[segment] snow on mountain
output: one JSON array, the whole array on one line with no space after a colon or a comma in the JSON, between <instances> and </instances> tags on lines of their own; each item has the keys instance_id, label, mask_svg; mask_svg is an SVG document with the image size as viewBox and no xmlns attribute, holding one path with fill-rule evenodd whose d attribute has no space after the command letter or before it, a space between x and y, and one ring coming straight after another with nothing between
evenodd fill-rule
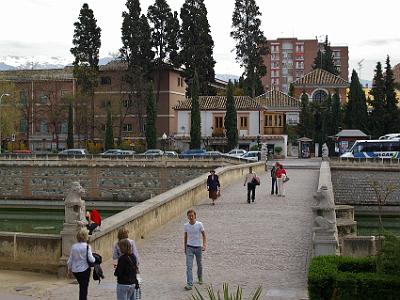
<instances>
[{"instance_id":1,"label":"snow on mountain","mask_svg":"<svg viewBox=\"0 0 400 300\"><path fill-rule=\"evenodd\" d=\"M230 79L233 83L234 80L239 80L240 76L235 75L231 74L215 74L215 78L228 82Z\"/></svg>"}]
</instances>

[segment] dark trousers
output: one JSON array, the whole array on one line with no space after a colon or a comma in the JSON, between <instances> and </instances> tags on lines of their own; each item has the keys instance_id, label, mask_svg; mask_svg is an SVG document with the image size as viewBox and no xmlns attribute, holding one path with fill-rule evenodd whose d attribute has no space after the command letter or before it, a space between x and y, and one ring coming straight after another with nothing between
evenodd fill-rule
<instances>
[{"instance_id":1,"label":"dark trousers","mask_svg":"<svg viewBox=\"0 0 400 300\"><path fill-rule=\"evenodd\" d=\"M278 194L278 189L277 180L276 178L272 178L272 181L271 194Z\"/></svg>"},{"instance_id":2,"label":"dark trousers","mask_svg":"<svg viewBox=\"0 0 400 300\"><path fill-rule=\"evenodd\" d=\"M255 193L256 185L250 182L248 183L247 184L247 202L250 203L250 193L251 195L251 199L253 203L255 199Z\"/></svg>"},{"instance_id":3,"label":"dark trousers","mask_svg":"<svg viewBox=\"0 0 400 300\"><path fill-rule=\"evenodd\" d=\"M92 235L93 231L99 226L95 223L89 223L91 224L87 224L86 226L89 232L89 235Z\"/></svg>"},{"instance_id":4,"label":"dark trousers","mask_svg":"<svg viewBox=\"0 0 400 300\"><path fill-rule=\"evenodd\" d=\"M90 266L86 271L81 272L73 273L79 284L79 300L87 300L88 288L91 271L91 270Z\"/></svg>"}]
</instances>

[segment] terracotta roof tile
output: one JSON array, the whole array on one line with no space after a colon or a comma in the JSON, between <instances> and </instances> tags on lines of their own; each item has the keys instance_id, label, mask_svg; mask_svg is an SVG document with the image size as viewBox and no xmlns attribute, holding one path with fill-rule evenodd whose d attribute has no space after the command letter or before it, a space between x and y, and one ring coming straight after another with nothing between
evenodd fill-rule
<instances>
[{"instance_id":1,"label":"terracotta roof tile","mask_svg":"<svg viewBox=\"0 0 400 300\"><path fill-rule=\"evenodd\" d=\"M199 98L200 110L226 110L226 100L227 100L226 96L200 96ZM234 96L236 110L240 111L247 110L262 110L263 108L262 106L249 96ZM173 108L176 110L191 110L192 100L187 98L186 100L182 101Z\"/></svg>"},{"instance_id":2,"label":"terracotta roof tile","mask_svg":"<svg viewBox=\"0 0 400 300\"><path fill-rule=\"evenodd\" d=\"M280 91L276 90L271 90L253 99L268 110L284 109L285 110L296 110L300 109L300 101Z\"/></svg>"},{"instance_id":3,"label":"terracotta roof tile","mask_svg":"<svg viewBox=\"0 0 400 300\"><path fill-rule=\"evenodd\" d=\"M343 87L347 87L349 86L349 82L342 78L322 69L315 69L305 75L292 83L293 86L322 86L320 85L328 86Z\"/></svg>"}]
</instances>

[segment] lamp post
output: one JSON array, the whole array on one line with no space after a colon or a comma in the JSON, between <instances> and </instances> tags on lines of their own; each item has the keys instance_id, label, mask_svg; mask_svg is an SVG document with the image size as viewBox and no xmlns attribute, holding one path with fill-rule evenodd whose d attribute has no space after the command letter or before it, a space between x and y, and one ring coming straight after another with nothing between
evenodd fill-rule
<instances>
[{"instance_id":1,"label":"lamp post","mask_svg":"<svg viewBox=\"0 0 400 300\"><path fill-rule=\"evenodd\" d=\"M1 122L1 101L4 96L9 96L11 95L7 93L3 93L0 97L0 155L2 151L2 142L1 131L2 127Z\"/></svg>"},{"instance_id":2,"label":"lamp post","mask_svg":"<svg viewBox=\"0 0 400 300\"><path fill-rule=\"evenodd\" d=\"M166 144L167 136L165 132L164 132L162 136L163 148L163 152L165 152Z\"/></svg>"}]
</instances>

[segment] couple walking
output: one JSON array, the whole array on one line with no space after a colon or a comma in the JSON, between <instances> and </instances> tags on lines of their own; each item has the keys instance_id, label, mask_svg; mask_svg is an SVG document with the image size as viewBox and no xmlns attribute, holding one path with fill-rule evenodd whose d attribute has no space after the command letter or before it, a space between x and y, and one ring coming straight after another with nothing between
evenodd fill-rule
<instances>
[{"instance_id":1,"label":"couple walking","mask_svg":"<svg viewBox=\"0 0 400 300\"><path fill-rule=\"evenodd\" d=\"M272 184L271 189L271 195L277 194L280 197L285 197L285 188L284 184L288 179L286 171L283 166L283 165L278 162L277 161L273 167L272 166L271 173Z\"/></svg>"}]
</instances>

